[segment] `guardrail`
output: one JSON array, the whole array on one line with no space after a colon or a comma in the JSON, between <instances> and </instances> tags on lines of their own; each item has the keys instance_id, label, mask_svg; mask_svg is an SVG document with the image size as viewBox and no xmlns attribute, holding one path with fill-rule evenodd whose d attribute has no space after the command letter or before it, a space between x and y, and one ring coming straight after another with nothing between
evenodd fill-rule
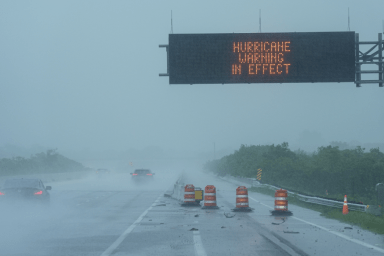
<instances>
[{"instance_id":1,"label":"guardrail","mask_svg":"<svg viewBox=\"0 0 384 256\"><path fill-rule=\"evenodd\" d=\"M317 197L307 196L292 192L287 190L288 194L290 194L294 196L298 199L304 202L310 203L327 206L337 208L342 208L343 206L343 202L327 199ZM221 178L225 180L231 179L234 180L251 185L251 187L267 187L274 190L281 189L277 187L272 185L266 184L261 184L260 182L253 178L239 177L229 176L231 175L227 175ZM354 211L366 212L367 206L368 205L358 204L348 203L348 206L349 210Z\"/></svg>"},{"instance_id":2,"label":"guardrail","mask_svg":"<svg viewBox=\"0 0 384 256\"><path fill-rule=\"evenodd\" d=\"M332 200L322 198L306 196L298 194L296 194L297 198L302 201L315 204L328 206L330 207L339 208L343 208L343 202ZM366 205L358 204L348 203L348 209L354 211L366 212L367 207Z\"/></svg>"}]
</instances>

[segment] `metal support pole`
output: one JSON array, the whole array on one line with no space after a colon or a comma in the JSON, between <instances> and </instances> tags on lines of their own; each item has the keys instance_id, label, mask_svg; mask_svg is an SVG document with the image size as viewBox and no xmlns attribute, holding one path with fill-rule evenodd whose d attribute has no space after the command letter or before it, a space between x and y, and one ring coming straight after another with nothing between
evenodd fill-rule
<instances>
[{"instance_id":1,"label":"metal support pole","mask_svg":"<svg viewBox=\"0 0 384 256\"><path fill-rule=\"evenodd\" d=\"M167 56L167 72L166 74L162 73L159 74L159 76L169 76L169 50L168 52L169 45L159 45L159 48L166 48Z\"/></svg>"},{"instance_id":2,"label":"metal support pole","mask_svg":"<svg viewBox=\"0 0 384 256\"><path fill-rule=\"evenodd\" d=\"M169 48L167 45L166 49L167 55L167 73L169 76ZM172 31L173 33L173 28Z\"/></svg>"},{"instance_id":3,"label":"metal support pole","mask_svg":"<svg viewBox=\"0 0 384 256\"><path fill-rule=\"evenodd\" d=\"M379 87L383 87L383 69L384 71L383 65L384 67L383 60L383 55L382 50L383 52L383 46L382 35L380 32L378 35L378 40L379 62L378 66L379 68L379 78L380 84L379 82Z\"/></svg>"},{"instance_id":4,"label":"metal support pole","mask_svg":"<svg viewBox=\"0 0 384 256\"><path fill-rule=\"evenodd\" d=\"M361 75L360 70L361 72L361 67L359 61L359 34L357 33L355 33L355 81L356 87L361 87Z\"/></svg>"}]
</instances>

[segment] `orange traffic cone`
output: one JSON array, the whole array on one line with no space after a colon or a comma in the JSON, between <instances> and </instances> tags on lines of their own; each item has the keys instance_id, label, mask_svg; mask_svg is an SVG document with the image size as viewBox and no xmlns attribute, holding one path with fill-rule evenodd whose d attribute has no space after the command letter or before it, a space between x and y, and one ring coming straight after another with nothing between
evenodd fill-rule
<instances>
[{"instance_id":1,"label":"orange traffic cone","mask_svg":"<svg viewBox=\"0 0 384 256\"><path fill-rule=\"evenodd\" d=\"M348 209L347 200L347 195L345 195L344 200L343 208L342 212L345 216L346 213L347 215L349 211Z\"/></svg>"}]
</instances>

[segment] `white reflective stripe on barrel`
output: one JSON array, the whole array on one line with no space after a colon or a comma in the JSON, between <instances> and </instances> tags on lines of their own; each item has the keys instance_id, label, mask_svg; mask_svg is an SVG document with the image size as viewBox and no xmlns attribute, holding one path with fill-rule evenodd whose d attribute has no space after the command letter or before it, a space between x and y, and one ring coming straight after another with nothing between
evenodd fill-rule
<instances>
[{"instance_id":1,"label":"white reflective stripe on barrel","mask_svg":"<svg viewBox=\"0 0 384 256\"><path fill-rule=\"evenodd\" d=\"M248 195L236 195L237 198L248 198Z\"/></svg>"},{"instance_id":2,"label":"white reflective stripe on barrel","mask_svg":"<svg viewBox=\"0 0 384 256\"><path fill-rule=\"evenodd\" d=\"M195 192L184 192L184 194L195 194Z\"/></svg>"},{"instance_id":3,"label":"white reflective stripe on barrel","mask_svg":"<svg viewBox=\"0 0 384 256\"><path fill-rule=\"evenodd\" d=\"M236 203L236 205L249 205L249 203Z\"/></svg>"},{"instance_id":4,"label":"white reflective stripe on barrel","mask_svg":"<svg viewBox=\"0 0 384 256\"><path fill-rule=\"evenodd\" d=\"M275 200L287 200L287 197L275 197Z\"/></svg>"},{"instance_id":5,"label":"white reflective stripe on barrel","mask_svg":"<svg viewBox=\"0 0 384 256\"><path fill-rule=\"evenodd\" d=\"M204 203L216 203L216 201L204 201Z\"/></svg>"},{"instance_id":6,"label":"white reflective stripe on barrel","mask_svg":"<svg viewBox=\"0 0 384 256\"><path fill-rule=\"evenodd\" d=\"M275 206L275 209L286 209L288 207L284 206Z\"/></svg>"},{"instance_id":7,"label":"white reflective stripe on barrel","mask_svg":"<svg viewBox=\"0 0 384 256\"><path fill-rule=\"evenodd\" d=\"M217 194L215 193L204 193L205 196L215 196Z\"/></svg>"},{"instance_id":8,"label":"white reflective stripe on barrel","mask_svg":"<svg viewBox=\"0 0 384 256\"><path fill-rule=\"evenodd\" d=\"M195 199L191 199L185 198L184 201L195 201Z\"/></svg>"}]
</instances>

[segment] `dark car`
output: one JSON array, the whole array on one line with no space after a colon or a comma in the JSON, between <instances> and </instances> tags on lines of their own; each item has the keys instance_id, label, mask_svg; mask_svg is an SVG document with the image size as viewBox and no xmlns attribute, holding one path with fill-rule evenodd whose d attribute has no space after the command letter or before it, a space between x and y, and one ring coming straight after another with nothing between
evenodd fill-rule
<instances>
[{"instance_id":1,"label":"dark car","mask_svg":"<svg viewBox=\"0 0 384 256\"><path fill-rule=\"evenodd\" d=\"M154 173L150 172L152 171L148 169L137 169L133 172L135 173L131 173L132 177L132 179L137 180L147 180L153 178Z\"/></svg>"},{"instance_id":2,"label":"dark car","mask_svg":"<svg viewBox=\"0 0 384 256\"><path fill-rule=\"evenodd\" d=\"M96 170L97 177L100 178L104 178L109 176L110 172L108 169L102 168L100 168Z\"/></svg>"},{"instance_id":3,"label":"dark car","mask_svg":"<svg viewBox=\"0 0 384 256\"><path fill-rule=\"evenodd\" d=\"M50 200L50 195L47 191L52 189L51 186L44 186L43 182L39 179L32 179L17 178L13 179L7 179L4 184L0 189L0 201L9 203L16 202L27 201L36 202L40 202L48 204Z\"/></svg>"}]
</instances>

